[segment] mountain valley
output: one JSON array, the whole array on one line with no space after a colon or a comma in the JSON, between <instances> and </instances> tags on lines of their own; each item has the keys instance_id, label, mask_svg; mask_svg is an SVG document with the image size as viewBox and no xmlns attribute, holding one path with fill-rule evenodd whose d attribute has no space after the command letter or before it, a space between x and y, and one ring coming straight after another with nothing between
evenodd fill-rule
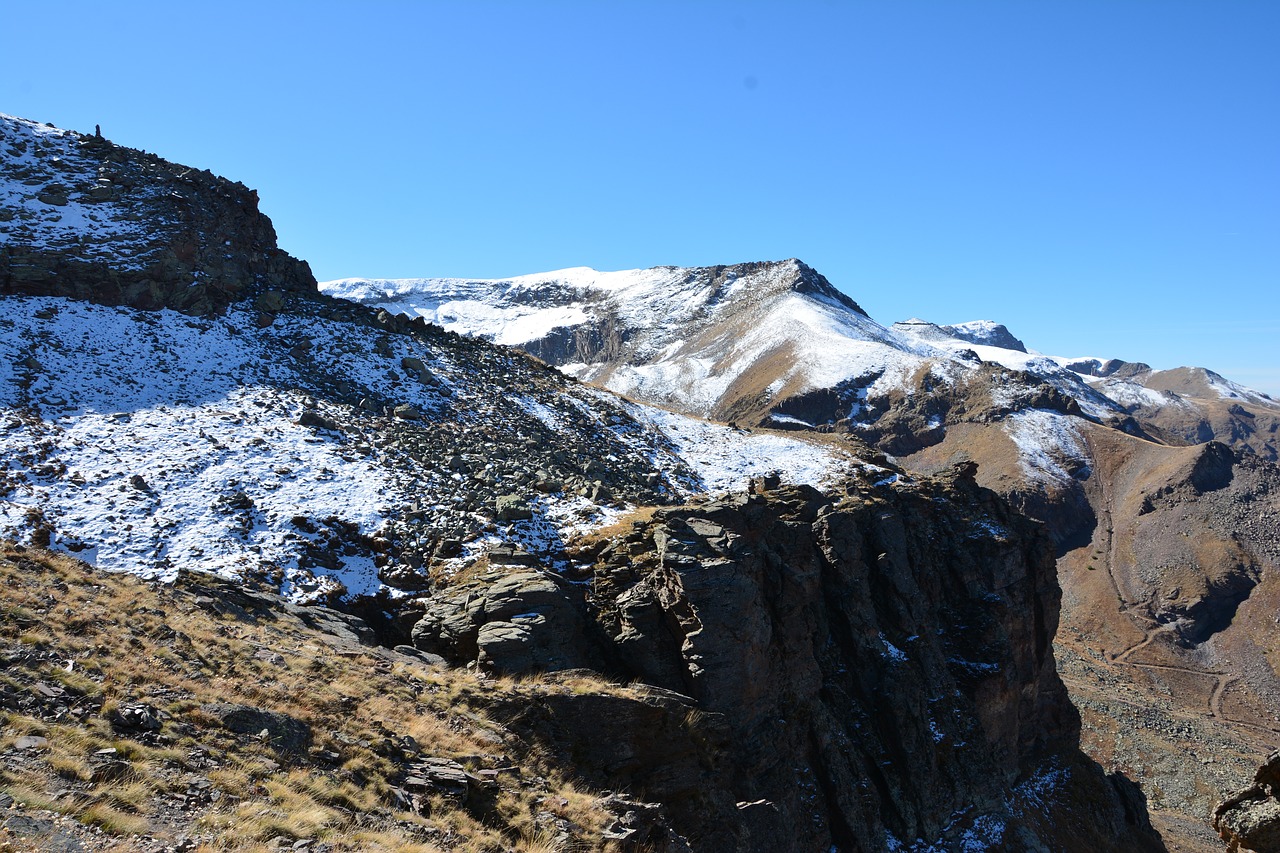
<instances>
[{"instance_id":1,"label":"mountain valley","mask_svg":"<svg viewBox=\"0 0 1280 853\"><path fill-rule=\"evenodd\" d=\"M1280 612L1280 404L1207 370L1037 354L997 322L881 324L800 260L602 273L582 268L500 281L351 279L317 284L306 264L283 253L251 189L102 139L0 115L0 526L10 590L5 601L0 845L32 850L56 837L65 849L394 849L687 851L1222 850L1211 814L1280 743L1275 613ZM130 646L167 675L116 670ZM248 708L262 727L236 730L217 703ZM308 729L296 743L278 735L275 713Z\"/></svg>"}]
</instances>

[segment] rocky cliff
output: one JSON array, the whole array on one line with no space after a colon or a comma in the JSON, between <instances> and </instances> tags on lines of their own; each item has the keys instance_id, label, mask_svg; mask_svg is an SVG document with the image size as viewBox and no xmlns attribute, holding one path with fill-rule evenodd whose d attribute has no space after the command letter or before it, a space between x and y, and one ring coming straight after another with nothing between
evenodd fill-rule
<instances>
[{"instance_id":1,"label":"rocky cliff","mask_svg":"<svg viewBox=\"0 0 1280 853\"><path fill-rule=\"evenodd\" d=\"M1049 539L963 473L953 478L894 489L852 484L839 496L757 480L755 492L658 512L615 537L584 547L578 574L589 581L587 594L533 572L492 579L425 604L428 611L414 631L419 648L506 672L589 665L666 690L644 706L607 706L590 697L509 709L509 726L571 760L586 780L663 804L671 824L696 850L1163 849L1125 785L1112 785L1078 750L1079 722L1055 670L1051 642L1057 623L1059 596ZM557 652L556 638L577 656Z\"/></svg>"},{"instance_id":2,"label":"rocky cliff","mask_svg":"<svg viewBox=\"0 0 1280 853\"><path fill-rule=\"evenodd\" d=\"M1280 752L1273 752L1257 771L1252 785L1231 795L1215 809L1213 824L1227 845L1228 853L1259 853L1280 849Z\"/></svg>"},{"instance_id":3,"label":"rocky cliff","mask_svg":"<svg viewBox=\"0 0 1280 853\"><path fill-rule=\"evenodd\" d=\"M113 143L99 135L85 135L0 114L0 294L67 296L103 303L149 309L170 308L197 315L220 313L232 302L260 291L314 291L316 284L307 264L279 250L271 221L258 210L258 194L242 184Z\"/></svg>"}]
</instances>

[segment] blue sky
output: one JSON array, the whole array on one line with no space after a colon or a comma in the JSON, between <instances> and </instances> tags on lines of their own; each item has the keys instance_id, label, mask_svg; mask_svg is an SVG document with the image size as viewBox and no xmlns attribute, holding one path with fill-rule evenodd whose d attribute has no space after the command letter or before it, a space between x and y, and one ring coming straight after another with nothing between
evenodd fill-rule
<instances>
[{"instance_id":1,"label":"blue sky","mask_svg":"<svg viewBox=\"0 0 1280 853\"><path fill-rule=\"evenodd\" d=\"M884 324L915 315L941 323L995 318L1042 352L1206 366L1280 397L1280 2L1152 0L716 3L260 2L114 3L6 4L0 111L85 131L99 123L107 137L256 186L287 250L310 261L318 277L503 276L580 265L609 269L799 257L818 269Z\"/></svg>"}]
</instances>

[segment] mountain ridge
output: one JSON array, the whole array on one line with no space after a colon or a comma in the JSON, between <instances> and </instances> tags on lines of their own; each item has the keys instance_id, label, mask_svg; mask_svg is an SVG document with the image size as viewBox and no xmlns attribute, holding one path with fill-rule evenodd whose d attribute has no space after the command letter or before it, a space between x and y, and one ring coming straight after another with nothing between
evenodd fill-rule
<instances>
[{"instance_id":1,"label":"mountain ridge","mask_svg":"<svg viewBox=\"0 0 1280 853\"><path fill-rule=\"evenodd\" d=\"M356 848L349 822L305 822L288 812L296 788L324 791L325 772L373 795L341 800L357 819L405 826L441 845L480 844L489 825L515 850L537 842L519 834L529 820L502 817L528 774L498 754L532 755L531 744L560 772L590 779L582 796L601 825L564 836L599 838L616 850L920 850L1034 843L1080 852L1119 843L1131 849L1161 850L1140 797L1119 775L1109 777L1079 750L1080 727L1058 676L1051 646L1060 593L1044 532L976 482L965 464L933 477L910 474L854 437L749 429L702 421L586 386L525 353L313 291L300 269L278 280L254 269L256 214L220 216L205 232L203 214L181 222L197 231L191 264L164 278L109 258L83 275L78 243L28 256L52 292L3 292L1 388L4 534L167 579L171 570L213 569L231 580L191 604L226 613L229 634L251 630L239 585L345 608L344 629L400 649L391 660L395 694L408 705L452 686L395 668L466 666L482 699L505 706L496 727L482 724L495 755L463 753L444 725L420 745L388 729L386 700L351 689L348 698L326 694L323 717L359 710L369 733L354 745L377 756L378 772L344 757L350 744L326 736L311 761L257 768L203 817L221 822L277 810L281 821L250 821L232 843L246 850L267 842ZM921 360L933 351L874 324L798 266L722 270L675 282L690 314L711 324L690 347L721 346L726 360L776 341L767 321L788 307L806 306L808 325L835 341L843 328L898 343ZM75 797L24 789L9 797L24 812L35 802L91 823L117 780L85 769L83 779L60 741L105 729L115 708L103 704L72 720L51 699L44 681L6 680L3 787L11 757L22 758L24 784L74 786ZM204 704L140 674L110 698L197 756L170 755L177 781L202 763L201 741L183 741L218 725L247 742L263 729L227 721L247 711ZM30 227L59 224L57 208L22 182L55 166L76 136L0 159L0 182ZM268 720L267 740L285 750L306 744L293 696L257 680L249 720ZM152 846L176 844L168 781L137 791L128 824L169 834ZM422 833L415 822L443 784L475 792L446 833ZM252 668L305 665L313 675L328 671L303 657L267 653L190 677L239 679ZM65 642L46 630L68 607L57 598L14 602L39 643ZM601 327L580 342L657 355L675 342ZM135 238L170 251L168 204L142 205ZM225 187L201 178L188 186L190 210L217 212ZM607 791L636 790L656 802L632 805L611 825L602 819ZM147 635L182 643L162 606L144 621L129 611ZM200 300L179 297L230 260L234 287L200 290ZM568 668L665 685L615 691ZM737 341L741 326L717 306L740 305L760 326L754 339ZM188 649L151 648L157 665L188 672ZM754 302L743 279L768 280L776 286ZM509 699L488 682L532 680ZM114 287L112 276L139 273L142 290ZM570 679L568 689L542 688L538 677ZM167 168L154 164L160 189L170 187ZM0 229L0 244L12 244L16 228Z\"/></svg>"}]
</instances>

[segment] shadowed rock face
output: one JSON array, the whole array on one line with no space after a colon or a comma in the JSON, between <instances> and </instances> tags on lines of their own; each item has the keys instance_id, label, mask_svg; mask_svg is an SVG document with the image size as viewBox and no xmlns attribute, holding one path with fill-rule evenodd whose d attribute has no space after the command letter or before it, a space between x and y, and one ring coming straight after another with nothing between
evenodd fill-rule
<instances>
[{"instance_id":1,"label":"shadowed rock face","mask_svg":"<svg viewBox=\"0 0 1280 853\"><path fill-rule=\"evenodd\" d=\"M697 506L669 509L610 544L597 560L588 604L597 628L588 632L618 675L662 688L651 702L562 697L510 711L512 728L571 759L579 773L601 787L627 786L636 796L664 803L675 828L699 850L880 850L921 840L951 848L965 840L1008 849L1162 849L1146 825L1140 795L1126 807L1116 788L1078 750L1079 721L1056 674L1051 648L1059 599L1050 543L1037 527L1008 511L1002 501L963 477L907 491L864 490L836 499L806 487L755 492ZM1044 808L1027 806L1033 788Z\"/></svg>"}]
</instances>

